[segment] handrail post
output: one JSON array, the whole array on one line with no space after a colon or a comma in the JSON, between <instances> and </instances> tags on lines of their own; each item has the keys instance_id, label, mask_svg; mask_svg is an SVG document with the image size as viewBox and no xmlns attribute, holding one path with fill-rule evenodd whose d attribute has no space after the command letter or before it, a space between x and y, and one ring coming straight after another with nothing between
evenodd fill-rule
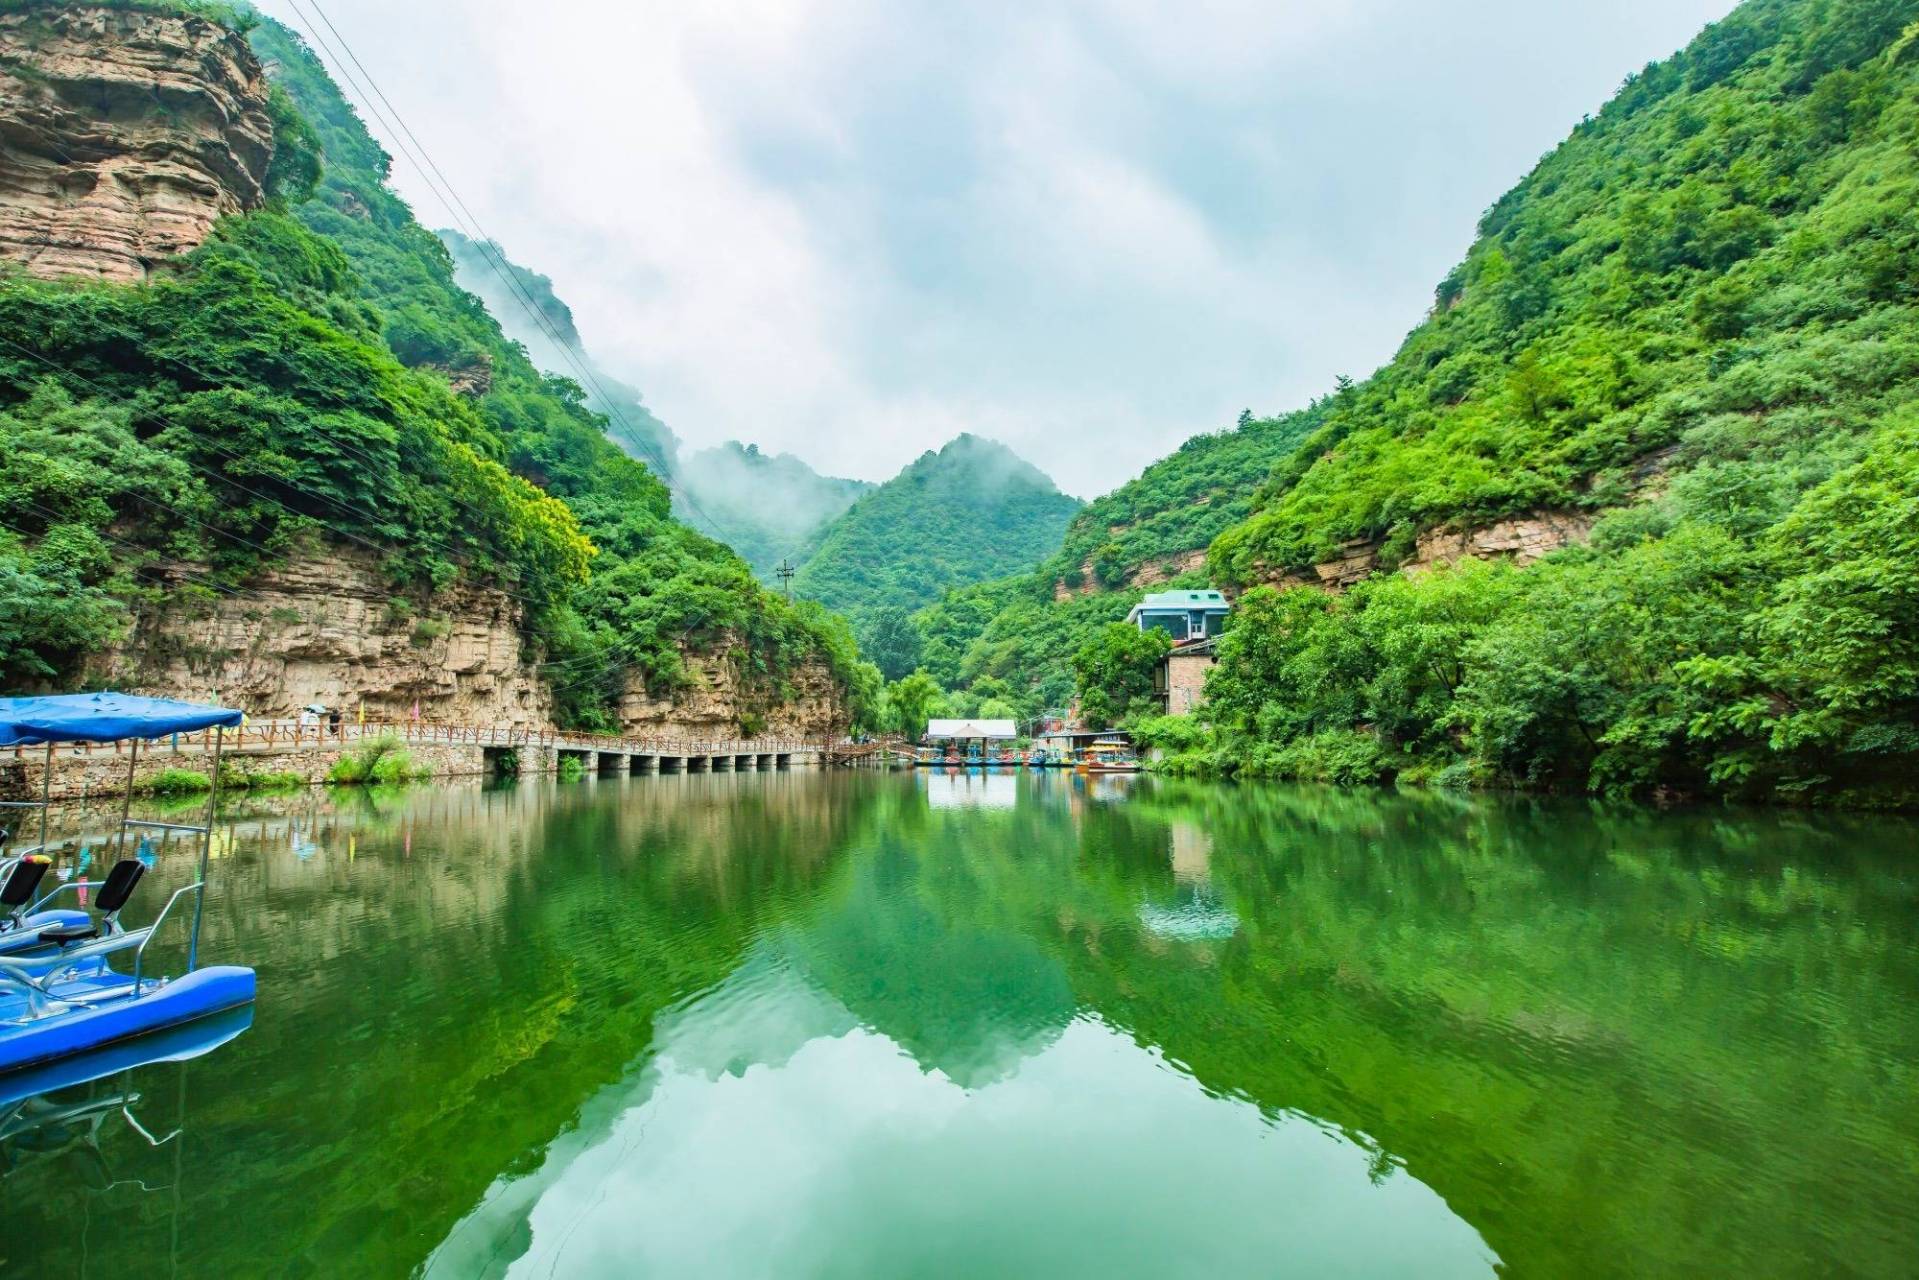
<instances>
[{"instance_id":1,"label":"handrail post","mask_svg":"<svg viewBox=\"0 0 1919 1280\"><path fill-rule=\"evenodd\" d=\"M219 770L224 738L224 726L216 726L212 760L212 787L210 791L199 862L198 884L204 887L207 878L219 785ZM195 911L190 940L187 971L191 972L197 967L197 948L201 932L205 897L203 888L196 896Z\"/></svg>"}]
</instances>

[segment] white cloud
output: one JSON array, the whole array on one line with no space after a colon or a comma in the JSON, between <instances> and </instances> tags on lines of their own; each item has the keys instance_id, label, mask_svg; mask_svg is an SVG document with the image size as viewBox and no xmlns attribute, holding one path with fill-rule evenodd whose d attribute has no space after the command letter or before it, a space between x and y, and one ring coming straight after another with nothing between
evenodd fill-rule
<instances>
[{"instance_id":1,"label":"white cloud","mask_svg":"<svg viewBox=\"0 0 1919 1280\"><path fill-rule=\"evenodd\" d=\"M574 0L550 3L330 0L327 11L483 222L518 261L552 276L601 362L643 389L658 414L695 446L735 437L798 454L826 470L878 479L964 428L1003 439L1081 494L1111 487L1194 432L1225 426L1242 406L1277 412L1379 364L1420 316L1433 283L1467 246L1474 217L1632 69L1675 48L1732 0L1259 0L886 3L876 0L705 0L697 5ZM449 220L402 162L395 179L431 226Z\"/></svg>"}]
</instances>

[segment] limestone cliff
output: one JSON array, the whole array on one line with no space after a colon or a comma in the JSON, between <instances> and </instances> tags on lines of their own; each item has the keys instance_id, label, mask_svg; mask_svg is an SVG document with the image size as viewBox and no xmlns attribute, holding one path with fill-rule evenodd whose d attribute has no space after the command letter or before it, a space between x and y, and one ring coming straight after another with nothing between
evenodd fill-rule
<instances>
[{"instance_id":1,"label":"limestone cliff","mask_svg":"<svg viewBox=\"0 0 1919 1280\"><path fill-rule=\"evenodd\" d=\"M23 264L36 275L136 281L146 278L157 261L197 247L220 216L260 206L274 141L266 80L245 39L204 18L84 5L32 5L0 11L0 257Z\"/></svg>"},{"instance_id":2,"label":"limestone cliff","mask_svg":"<svg viewBox=\"0 0 1919 1280\"><path fill-rule=\"evenodd\" d=\"M428 722L539 728L551 725L551 693L522 640L520 604L499 590L463 584L421 606L397 599L371 554L335 550L264 570L238 596L192 597L196 602L140 606L120 644L90 664L92 681L161 696L224 701L258 718L289 718L310 702L341 709L352 718L363 706L368 720L405 720L416 702ZM740 678L732 645L711 654L685 654L692 685L670 697L652 696L633 675L619 706L622 731L638 735L706 739L752 736L815 738L843 730L846 720L831 673L821 664L801 665L780 691L756 690Z\"/></svg>"},{"instance_id":3,"label":"limestone cliff","mask_svg":"<svg viewBox=\"0 0 1919 1280\"><path fill-rule=\"evenodd\" d=\"M634 735L704 738L731 738L742 735L811 740L843 733L849 721L831 673L822 663L805 663L790 675L778 701L770 692L749 689L739 676L732 647L724 647L712 655L684 657L694 685L667 699L650 694L636 676L630 675L618 708L622 731Z\"/></svg>"},{"instance_id":4,"label":"limestone cliff","mask_svg":"<svg viewBox=\"0 0 1919 1280\"><path fill-rule=\"evenodd\" d=\"M540 727L550 720L550 700L544 685L526 665L516 601L496 589L458 586L422 609L399 600L369 554L338 552L295 560L261 572L240 595L136 608L130 631L115 649L97 658L88 674L98 681L157 695L223 701L263 718L291 716L313 701L355 715L363 705L368 719L402 719L418 701L423 718L438 722Z\"/></svg>"}]
</instances>

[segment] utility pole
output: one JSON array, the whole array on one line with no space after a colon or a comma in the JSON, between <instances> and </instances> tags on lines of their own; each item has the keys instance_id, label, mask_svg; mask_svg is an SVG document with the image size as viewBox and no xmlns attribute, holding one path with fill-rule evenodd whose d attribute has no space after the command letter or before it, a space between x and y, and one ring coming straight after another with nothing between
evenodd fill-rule
<instances>
[{"instance_id":1,"label":"utility pole","mask_svg":"<svg viewBox=\"0 0 1919 1280\"><path fill-rule=\"evenodd\" d=\"M783 558L776 570L776 575L781 581L786 600L790 604L792 599L791 580L796 575L796 570L787 559Z\"/></svg>"}]
</instances>

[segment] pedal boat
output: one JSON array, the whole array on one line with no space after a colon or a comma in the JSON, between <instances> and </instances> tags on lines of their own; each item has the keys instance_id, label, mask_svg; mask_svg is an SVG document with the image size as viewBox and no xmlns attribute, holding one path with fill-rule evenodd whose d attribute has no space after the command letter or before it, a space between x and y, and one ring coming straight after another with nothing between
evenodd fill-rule
<instances>
[{"instance_id":1,"label":"pedal boat","mask_svg":"<svg viewBox=\"0 0 1919 1280\"><path fill-rule=\"evenodd\" d=\"M161 827L200 835L199 878L171 894L151 924L129 931L117 918L146 871L138 859L123 858L102 881L70 881L33 900L52 860L37 849L10 860L0 881L0 1062L0 1078L250 1004L256 995L253 969L235 966L196 967L214 798L210 796L206 826L135 822L122 810L122 846L130 829ZM117 694L0 699L0 746L46 745L49 777L55 743L129 741L129 797L141 740L215 729L212 775L216 778L223 729L241 723L240 711ZM186 971L176 976L153 975L143 965L146 947L188 894L195 899ZM83 910L51 909L54 898L79 889L93 889L95 916ZM131 963L131 973L114 969L115 960ZM44 816L48 789L37 806Z\"/></svg>"}]
</instances>

